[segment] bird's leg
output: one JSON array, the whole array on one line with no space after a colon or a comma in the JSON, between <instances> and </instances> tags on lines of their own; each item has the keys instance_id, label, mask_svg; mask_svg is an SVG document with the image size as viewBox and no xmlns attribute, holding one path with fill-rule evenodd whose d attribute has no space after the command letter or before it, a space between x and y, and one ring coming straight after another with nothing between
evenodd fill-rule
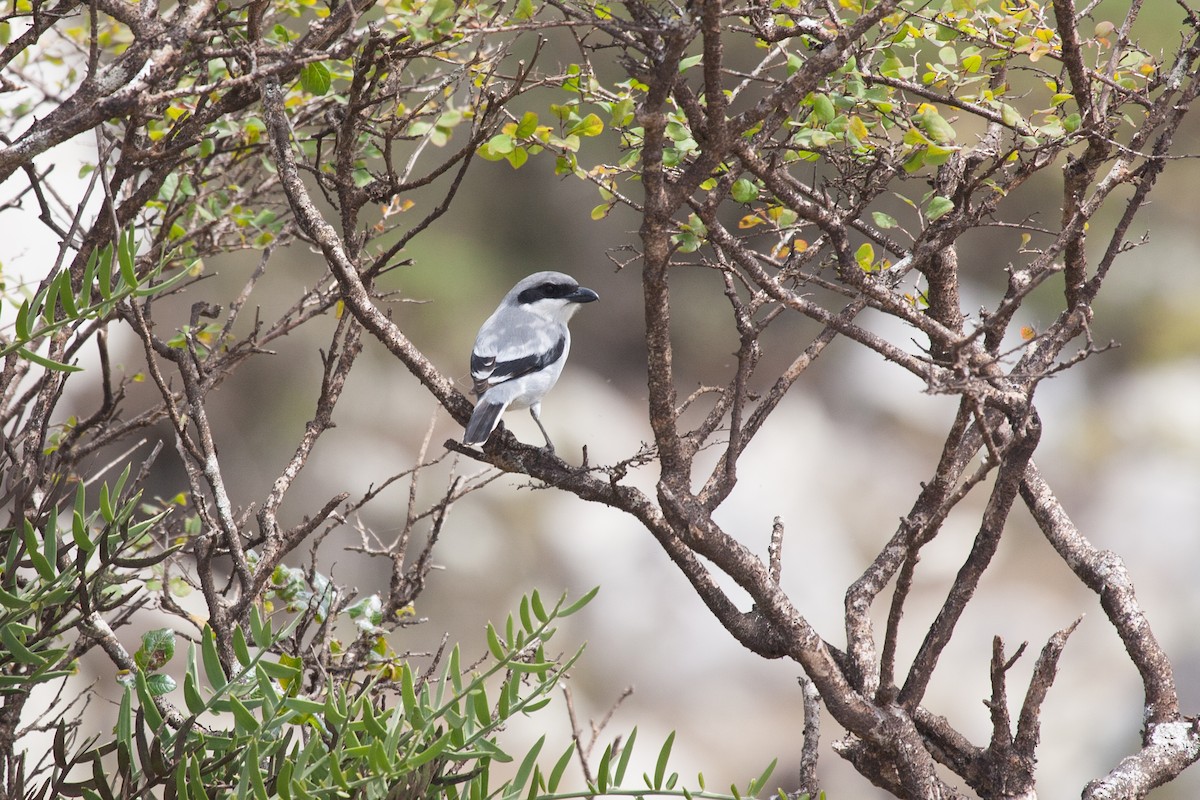
<instances>
[{"instance_id":1,"label":"bird's leg","mask_svg":"<svg viewBox=\"0 0 1200 800\"><path fill-rule=\"evenodd\" d=\"M538 411L541 403L530 406L530 414L540 429L546 442L546 449L552 454L556 451L545 428L540 420Z\"/></svg>"}]
</instances>

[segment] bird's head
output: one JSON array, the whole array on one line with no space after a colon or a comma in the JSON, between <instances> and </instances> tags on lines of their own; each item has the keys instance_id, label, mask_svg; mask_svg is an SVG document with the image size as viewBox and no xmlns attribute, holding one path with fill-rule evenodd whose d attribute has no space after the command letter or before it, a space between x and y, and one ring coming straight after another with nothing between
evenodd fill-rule
<instances>
[{"instance_id":1,"label":"bird's head","mask_svg":"<svg viewBox=\"0 0 1200 800\"><path fill-rule=\"evenodd\" d=\"M567 322L582 304L599 300L598 294L590 289L580 286L576 280L560 272L547 271L533 274L518 282L505 299L513 305L543 317L563 322Z\"/></svg>"}]
</instances>

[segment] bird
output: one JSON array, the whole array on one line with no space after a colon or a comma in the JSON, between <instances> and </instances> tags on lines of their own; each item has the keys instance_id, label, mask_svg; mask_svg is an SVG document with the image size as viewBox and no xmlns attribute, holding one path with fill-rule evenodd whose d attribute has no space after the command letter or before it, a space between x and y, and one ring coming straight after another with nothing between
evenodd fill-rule
<instances>
[{"instance_id":1,"label":"bird","mask_svg":"<svg viewBox=\"0 0 1200 800\"><path fill-rule=\"evenodd\" d=\"M540 419L541 400L558 380L570 350L571 339L568 322L583 304L597 301L600 297L595 291L581 286L575 279L561 272L545 271L532 274L517 282L479 329L470 358L470 368L474 393L478 400L463 437L464 444L484 444L499 423L501 415L507 410L528 408L546 441L546 449L553 454L554 446Z\"/></svg>"}]
</instances>

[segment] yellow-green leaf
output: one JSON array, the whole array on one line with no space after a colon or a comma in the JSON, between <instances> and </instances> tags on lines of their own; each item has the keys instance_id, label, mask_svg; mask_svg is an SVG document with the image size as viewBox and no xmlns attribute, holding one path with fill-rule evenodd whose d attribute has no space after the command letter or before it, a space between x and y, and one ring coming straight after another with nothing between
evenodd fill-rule
<instances>
[{"instance_id":1,"label":"yellow-green leaf","mask_svg":"<svg viewBox=\"0 0 1200 800\"><path fill-rule=\"evenodd\" d=\"M331 84L331 74L327 67L321 62L311 62L302 67L300 75L300 82L303 89L311 94L318 96L323 96L329 91Z\"/></svg>"},{"instance_id":2,"label":"yellow-green leaf","mask_svg":"<svg viewBox=\"0 0 1200 800\"><path fill-rule=\"evenodd\" d=\"M600 117L593 113L591 113L568 131L568 136L575 135L586 137L592 137L597 136L604 131L604 124Z\"/></svg>"}]
</instances>

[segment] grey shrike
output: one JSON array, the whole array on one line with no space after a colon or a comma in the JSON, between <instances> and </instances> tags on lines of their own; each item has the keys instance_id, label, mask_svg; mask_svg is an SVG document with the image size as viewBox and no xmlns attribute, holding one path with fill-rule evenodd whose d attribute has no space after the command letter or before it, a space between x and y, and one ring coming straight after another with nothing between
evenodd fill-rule
<instances>
[{"instance_id":1,"label":"grey shrike","mask_svg":"<svg viewBox=\"0 0 1200 800\"><path fill-rule=\"evenodd\" d=\"M527 408L545 438L547 449L553 453L554 447L539 417L541 399L557 382L569 353L571 338L567 323L582 304L598 300L597 293L581 286L571 277L560 272L546 271L533 274L521 280L507 293L491 316L483 323L477 335L470 361L473 389L478 401L463 438L465 444L482 444L487 440L506 410Z\"/></svg>"}]
</instances>

